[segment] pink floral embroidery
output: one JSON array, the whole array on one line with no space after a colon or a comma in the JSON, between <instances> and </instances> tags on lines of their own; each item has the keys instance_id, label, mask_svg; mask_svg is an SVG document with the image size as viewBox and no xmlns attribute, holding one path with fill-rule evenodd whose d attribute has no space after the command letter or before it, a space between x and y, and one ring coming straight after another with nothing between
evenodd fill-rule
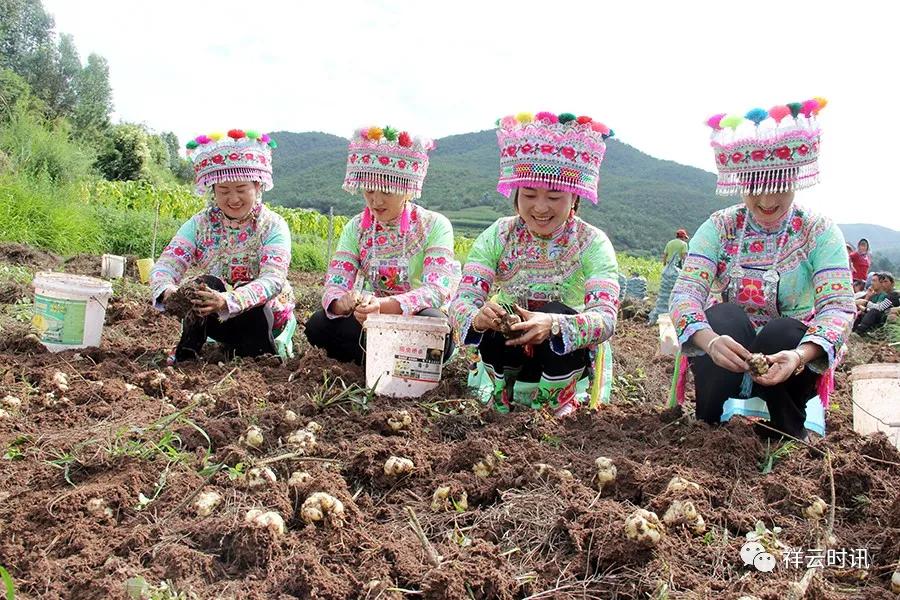
<instances>
[{"instance_id":1,"label":"pink floral embroidery","mask_svg":"<svg viewBox=\"0 0 900 600\"><path fill-rule=\"evenodd\" d=\"M763 285L762 280L751 278L741 278L741 287L738 296L738 302L747 305L751 305L759 307L765 307L765 301L763 293Z\"/></svg>"}]
</instances>

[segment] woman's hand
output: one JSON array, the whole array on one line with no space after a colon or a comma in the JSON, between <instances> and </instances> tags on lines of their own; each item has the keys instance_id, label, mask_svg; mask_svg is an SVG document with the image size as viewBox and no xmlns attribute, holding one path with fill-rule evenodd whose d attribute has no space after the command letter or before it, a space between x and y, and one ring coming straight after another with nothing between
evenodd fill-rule
<instances>
[{"instance_id":1,"label":"woman's hand","mask_svg":"<svg viewBox=\"0 0 900 600\"><path fill-rule=\"evenodd\" d=\"M720 367L735 373L743 373L749 371L749 366L746 361L751 353L738 342L729 336L725 335L720 335L715 337L707 344L706 353L715 364Z\"/></svg>"},{"instance_id":2,"label":"woman's hand","mask_svg":"<svg viewBox=\"0 0 900 600\"><path fill-rule=\"evenodd\" d=\"M517 306L514 308L523 321L510 326L510 330L523 333L519 337L506 341L506 346L531 345L536 345L544 342L550 337L553 317L547 313L528 311Z\"/></svg>"},{"instance_id":3,"label":"woman's hand","mask_svg":"<svg viewBox=\"0 0 900 600\"><path fill-rule=\"evenodd\" d=\"M755 375L752 377L755 382L761 385L769 387L777 385L785 381L792 376L801 363L800 354L794 350L786 350L765 357L769 365L769 370L763 375Z\"/></svg>"},{"instance_id":4,"label":"woman's hand","mask_svg":"<svg viewBox=\"0 0 900 600\"><path fill-rule=\"evenodd\" d=\"M194 312L201 317L204 317L224 311L227 307L227 302L224 294L209 288L203 283L198 288L195 294L195 298L192 302Z\"/></svg>"},{"instance_id":5,"label":"woman's hand","mask_svg":"<svg viewBox=\"0 0 900 600\"><path fill-rule=\"evenodd\" d=\"M486 301L473 319L472 326L477 332L483 332L489 330L499 331L502 317L507 313L499 304L491 301Z\"/></svg>"},{"instance_id":6,"label":"woman's hand","mask_svg":"<svg viewBox=\"0 0 900 600\"><path fill-rule=\"evenodd\" d=\"M381 306L378 298L371 295L365 295L358 303L353 311L353 315L360 324L364 323L368 316L380 313Z\"/></svg>"},{"instance_id":7,"label":"woman's hand","mask_svg":"<svg viewBox=\"0 0 900 600\"><path fill-rule=\"evenodd\" d=\"M361 294L357 291L351 290L332 302L330 310L334 315L347 316L354 312L355 308L361 302Z\"/></svg>"}]
</instances>

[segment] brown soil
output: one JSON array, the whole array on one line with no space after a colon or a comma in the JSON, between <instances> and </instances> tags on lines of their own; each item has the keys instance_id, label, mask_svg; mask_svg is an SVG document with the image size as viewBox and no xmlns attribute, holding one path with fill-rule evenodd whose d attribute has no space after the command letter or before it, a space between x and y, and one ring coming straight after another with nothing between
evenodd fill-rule
<instances>
[{"instance_id":1,"label":"brown soil","mask_svg":"<svg viewBox=\"0 0 900 600\"><path fill-rule=\"evenodd\" d=\"M60 264L61 259L54 254L22 244L4 242L0 244L0 262L31 267L37 270L56 267Z\"/></svg>"},{"instance_id":2,"label":"brown soil","mask_svg":"<svg viewBox=\"0 0 900 600\"><path fill-rule=\"evenodd\" d=\"M66 259L63 265L63 270L68 273L97 277L101 276L102 261L101 257L87 254L79 254Z\"/></svg>"},{"instance_id":3,"label":"brown soil","mask_svg":"<svg viewBox=\"0 0 900 600\"><path fill-rule=\"evenodd\" d=\"M197 298L196 293L200 288L200 284L196 281L190 281L180 286L177 291L173 292L166 301L165 306L166 312L175 317L182 319L193 311L193 301Z\"/></svg>"},{"instance_id":4,"label":"brown soil","mask_svg":"<svg viewBox=\"0 0 900 600\"><path fill-rule=\"evenodd\" d=\"M269 599L318 598L735 598L751 594L763 600L783 599L805 571L781 566L767 574L743 565L738 550L757 521L784 528L777 538L791 547L814 548L825 524L808 522L802 512L816 494L831 504L833 479L836 547L869 549L869 570L825 568L812 583L806 598L889 598L889 577L900 555L900 454L884 436L861 438L853 432L848 374L840 371L827 437L786 453L768 474L760 473L767 449L744 419L714 428L693 421L691 408L664 410L672 359L652 359L657 330L624 320L614 339L617 374L613 404L560 421L530 410L499 416L465 398L465 365L460 359L447 366L441 386L420 400L371 399L358 391L334 400L346 387L364 384L363 369L334 362L308 347L299 333L297 357L285 362L269 357L218 364L203 361L165 368L165 351L178 340L178 321L143 302L116 300L110 305L101 349L37 354L0 342L0 388L23 401L0 425L0 562L15 579L18 599L125 598L125 581L139 575L155 587L164 581L199 598ZM670 528L656 549L646 549L624 538L623 521L638 506L662 515L676 498L693 500L709 531L700 537L681 527ZM320 490L345 504L345 525L304 523L300 513L304 500ZM286 524L283 536L244 524L245 513L253 507L277 512ZM432 495L441 484L467 494L467 509L431 511ZM322 426L315 447L302 456L286 442L291 433L312 421ZM619 471L615 482L596 490L594 459L610 457ZM198 517L193 504L200 491L217 491L223 499L209 517ZM413 460L414 473L398 478L385 477L383 465L391 455ZM253 489L242 475L255 465L271 467L278 481ZM676 474L701 486L678 497L665 489ZM251 449L239 440L251 425L263 432L263 444ZM403 408L413 422L400 432L384 425ZM320 285L320 275L291 275L298 290ZM287 483L292 471L308 472L312 480L292 488ZM297 309L298 317L318 308L312 293ZM412 510L428 540L426 547L409 524ZM895 351L880 345L879 360L900 361ZM491 475L479 478L472 469L479 463L491 464ZM820 453L833 456L830 469ZM56 372L66 374L65 390Z\"/></svg>"},{"instance_id":5,"label":"brown soil","mask_svg":"<svg viewBox=\"0 0 900 600\"><path fill-rule=\"evenodd\" d=\"M30 289L28 286L15 282L0 282L0 304L13 304L21 299L30 297L31 295Z\"/></svg>"},{"instance_id":6,"label":"brown soil","mask_svg":"<svg viewBox=\"0 0 900 600\"><path fill-rule=\"evenodd\" d=\"M516 314L508 312L500 318L500 332L504 337L512 339L521 336L523 333L512 329L512 326L521 322L521 318Z\"/></svg>"}]
</instances>

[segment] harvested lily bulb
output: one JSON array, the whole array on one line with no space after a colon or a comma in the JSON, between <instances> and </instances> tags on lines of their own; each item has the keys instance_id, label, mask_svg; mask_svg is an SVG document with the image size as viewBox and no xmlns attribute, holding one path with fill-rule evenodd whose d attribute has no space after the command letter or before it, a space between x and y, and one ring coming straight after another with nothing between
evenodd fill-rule
<instances>
[{"instance_id":1,"label":"harvested lily bulb","mask_svg":"<svg viewBox=\"0 0 900 600\"><path fill-rule=\"evenodd\" d=\"M407 410L403 409L391 415L387 419L387 423L390 429L396 432L404 430L410 426L412 422L412 418Z\"/></svg>"},{"instance_id":2,"label":"harvested lily bulb","mask_svg":"<svg viewBox=\"0 0 900 600\"><path fill-rule=\"evenodd\" d=\"M283 417L283 421L287 424L293 424L297 422L298 418L297 414L291 410L285 410Z\"/></svg>"},{"instance_id":3,"label":"harvested lily bulb","mask_svg":"<svg viewBox=\"0 0 900 600\"><path fill-rule=\"evenodd\" d=\"M476 476L481 477L488 477L493 473L497 466L497 458L493 455L488 455L487 457L473 466L473 471Z\"/></svg>"},{"instance_id":4,"label":"harvested lily bulb","mask_svg":"<svg viewBox=\"0 0 900 600\"><path fill-rule=\"evenodd\" d=\"M214 491L206 491L199 494L197 499L194 504L198 517L204 517L209 516L222 501L222 496L218 493Z\"/></svg>"},{"instance_id":5,"label":"harvested lily bulb","mask_svg":"<svg viewBox=\"0 0 900 600\"><path fill-rule=\"evenodd\" d=\"M87 511L96 518L101 519L108 518L112 518L114 513L112 509L108 507L105 499L96 497L88 500L85 505Z\"/></svg>"},{"instance_id":6,"label":"harvested lily bulb","mask_svg":"<svg viewBox=\"0 0 900 600\"><path fill-rule=\"evenodd\" d=\"M304 502L301 508L301 516L306 523L314 523L324 520L327 514L332 525L336 527L343 526L344 506L340 500L329 494L322 492L316 492L307 498Z\"/></svg>"},{"instance_id":7,"label":"harvested lily bulb","mask_svg":"<svg viewBox=\"0 0 900 600\"><path fill-rule=\"evenodd\" d=\"M305 484L312 480L312 477L309 473L300 471L294 471L291 475L288 481L289 487L297 487Z\"/></svg>"},{"instance_id":8,"label":"harvested lily bulb","mask_svg":"<svg viewBox=\"0 0 900 600\"><path fill-rule=\"evenodd\" d=\"M210 405L215 403L214 398L210 394L203 392L195 393L191 396L191 402L195 404L202 405Z\"/></svg>"},{"instance_id":9,"label":"harvested lily bulb","mask_svg":"<svg viewBox=\"0 0 900 600\"><path fill-rule=\"evenodd\" d=\"M686 479L676 476L671 479L667 486L666 490L668 493L677 494L689 491L698 491L701 489L699 485Z\"/></svg>"},{"instance_id":10,"label":"harvested lily bulb","mask_svg":"<svg viewBox=\"0 0 900 600\"><path fill-rule=\"evenodd\" d=\"M595 480L598 488L601 492L604 486L615 481L617 476L617 469L612 460L606 457L600 457L595 460L596 473Z\"/></svg>"},{"instance_id":11,"label":"harvested lily bulb","mask_svg":"<svg viewBox=\"0 0 900 600\"><path fill-rule=\"evenodd\" d=\"M67 391L69 387L66 374L60 371L56 371L53 376L52 380L54 384L59 390L63 392Z\"/></svg>"},{"instance_id":12,"label":"harvested lily bulb","mask_svg":"<svg viewBox=\"0 0 900 600\"><path fill-rule=\"evenodd\" d=\"M751 373L758 376L765 375L769 369L769 364L764 354L752 354L747 360Z\"/></svg>"},{"instance_id":13,"label":"harvested lily bulb","mask_svg":"<svg viewBox=\"0 0 900 600\"><path fill-rule=\"evenodd\" d=\"M664 515L663 521L666 526L672 527L682 525L686 525L694 534L701 534L705 532L705 522L697 510L693 502L688 501L674 500Z\"/></svg>"},{"instance_id":14,"label":"harvested lily bulb","mask_svg":"<svg viewBox=\"0 0 900 600\"><path fill-rule=\"evenodd\" d=\"M311 452L316 448L317 442L315 433L307 428L295 431L288 436L287 441L288 445L295 448L302 453L307 453Z\"/></svg>"},{"instance_id":15,"label":"harvested lily bulb","mask_svg":"<svg viewBox=\"0 0 900 600\"><path fill-rule=\"evenodd\" d=\"M285 526L283 518L277 513L270 511L266 512L259 509L250 509L245 516L245 523L254 528L263 529L267 529L272 533L278 535L283 535L285 531Z\"/></svg>"},{"instance_id":16,"label":"harvested lily bulb","mask_svg":"<svg viewBox=\"0 0 900 600\"><path fill-rule=\"evenodd\" d=\"M254 448L258 448L264 444L264 438L262 432L257 426L250 426L241 438L242 442L249 447Z\"/></svg>"},{"instance_id":17,"label":"harvested lily bulb","mask_svg":"<svg viewBox=\"0 0 900 600\"><path fill-rule=\"evenodd\" d=\"M452 493L451 486L439 486L435 491L432 498L431 511L436 512L444 510L455 510L459 512L463 512L468 509L467 496L466 492L462 491L457 498L452 497Z\"/></svg>"},{"instance_id":18,"label":"harvested lily bulb","mask_svg":"<svg viewBox=\"0 0 900 600\"><path fill-rule=\"evenodd\" d=\"M21 408L22 403L21 399L15 396L11 395L6 395L0 402L3 406L11 410L17 410Z\"/></svg>"},{"instance_id":19,"label":"harvested lily bulb","mask_svg":"<svg viewBox=\"0 0 900 600\"><path fill-rule=\"evenodd\" d=\"M636 509L625 521L625 532L628 539L635 541L647 547L652 547L658 544L664 533L664 528L657 515L653 512L642 509Z\"/></svg>"},{"instance_id":20,"label":"harvested lily bulb","mask_svg":"<svg viewBox=\"0 0 900 600\"><path fill-rule=\"evenodd\" d=\"M254 467L249 470L246 477L246 482L248 487L255 488L268 486L276 483L277 478L273 470L268 467Z\"/></svg>"},{"instance_id":21,"label":"harvested lily bulb","mask_svg":"<svg viewBox=\"0 0 900 600\"><path fill-rule=\"evenodd\" d=\"M810 505L805 508L803 512L807 519L815 521L822 519L828 507L826 502L818 496L814 496Z\"/></svg>"},{"instance_id":22,"label":"harvested lily bulb","mask_svg":"<svg viewBox=\"0 0 900 600\"><path fill-rule=\"evenodd\" d=\"M413 472L415 467L413 462L406 458L391 456L386 461L383 468L384 474L388 476L395 477L408 474Z\"/></svg>"}]
</instances>

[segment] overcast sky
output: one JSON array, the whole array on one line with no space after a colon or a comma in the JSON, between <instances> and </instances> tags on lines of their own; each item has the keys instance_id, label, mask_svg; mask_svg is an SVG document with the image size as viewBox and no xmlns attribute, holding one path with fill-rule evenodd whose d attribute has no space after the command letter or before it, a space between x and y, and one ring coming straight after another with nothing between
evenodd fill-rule
<instances>
[{"instance_id":1,"label":"overcast sky","mask_svg":"<svg viewBox=\"0 0 900 600\"><path fill-rule=\"evenodd\" d=\"M422 2L169 0L42 0L61 31L73 34L83 59L93 51L109 60L117 119L144 123L156 131L173 130L182 141L200 133L237 127L264 130L321 131L348 136L357 125L388 124L433 137L491 128L496 117L515 112L547 110L589 115L613 128L618 138L654 156L714 171L705 118L716 112L737 112L824 95L830 102L819 118L823 129L822 184L797 196L843 223L870 221L900 230L900 205L892 149L900 136L896 89L897 58L900 54L894 3L708 2L559 2L547 0Z\"/></svg>"}]
</instances>

